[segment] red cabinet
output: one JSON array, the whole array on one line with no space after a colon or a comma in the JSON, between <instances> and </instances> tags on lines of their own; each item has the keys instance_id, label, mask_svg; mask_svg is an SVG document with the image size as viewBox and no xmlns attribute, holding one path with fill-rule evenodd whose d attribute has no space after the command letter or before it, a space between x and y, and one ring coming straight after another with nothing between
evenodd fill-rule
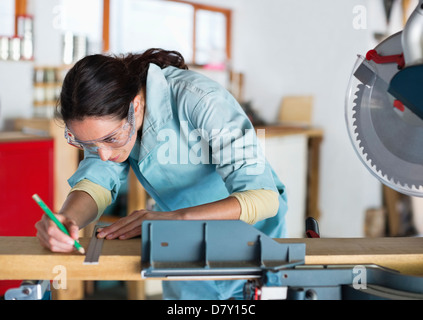
<instances>
[{"instance_id":1,"label":"red cabinet","mask_svg":"<svg viewBox=\"0 0 423 320\"><path fill-rule=\"evenodd\" d=\"M53 157L54 145L53 139L18 136L14 135L13 138L4 133L0 133L0 236L36 236L35 224L41 217L43 213L32 198L33 193L37 193L44 201L48 206L52 207L54 198L54 170L54 161ZM0 296L2 296L8 287L19 285L20 282L0 281Z\"/></svg>"}]
</instances>

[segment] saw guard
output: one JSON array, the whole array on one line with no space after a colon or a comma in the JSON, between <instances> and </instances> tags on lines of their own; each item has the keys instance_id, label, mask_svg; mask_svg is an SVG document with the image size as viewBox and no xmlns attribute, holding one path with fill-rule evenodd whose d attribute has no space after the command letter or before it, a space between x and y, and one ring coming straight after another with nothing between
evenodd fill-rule
<instances>
[{"instance_id":1,"label":"saw guard","mask_svg":"<svg viewBox=\"0 0 423 320\"><path fill-rule=\"evenodd\" d=\"M345 106L345 118L347 126L349 137L354 147L354 149L362 162L367 166L367 164L362 157L360 150L360 141L358 138L357 128L355 114L356 114L357 100L358 96L357 95L360 91L360 87L366 88L365 92L361 92L360 99L366 106L370 105L370 99L374 83L375 83L377 75L376 76L376 71L371 65L366 63L366 60L363 56L359 55L355 63L350 79L348 86L346 97ZM368 67L371 73L368 73L367 83L365 86L356 76L357 70L363 66Z\"/></svg>"},{"instance_id":2,"label":"saw guard","mask_svg":"<svg viewBox=\"0 0 423 320\"><path fill-rule=\"evenodd\" d=\"M416 151L417 141L423 130L422 124L415 120L413 115L410 116L410 111L402 112L394 108L394 99L388 92L390 76L380 65L376 65L360 55L354 66L346 94L345 113L348 133L355 151L366 168L383 183L395 190L408 195L423 197L423 155L420 151ZM411 146L407 146L408 141L411 141Z\"/></svg>"}]
</instances>

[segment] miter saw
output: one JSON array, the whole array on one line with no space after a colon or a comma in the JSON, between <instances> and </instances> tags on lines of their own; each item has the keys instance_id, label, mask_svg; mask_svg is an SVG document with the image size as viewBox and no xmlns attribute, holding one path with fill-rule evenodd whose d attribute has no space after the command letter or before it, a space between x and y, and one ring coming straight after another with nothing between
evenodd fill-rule
<instances>
[{"instance_id":1,"label":"miter saw","mask_svg":"<svg viewBox=\"0 0 423 320\"><path fill-rule=\"evenodd\" d=\"M378 178L381 182L395 190L408 195L423 197L423 1L421 0L407 22L404 30L389 37L367 53L365 57L359 56L353 71L348 88L346 103L346 118L349 135L355 150L362 161L372 174Z\"/></svg>"}]
</instances>

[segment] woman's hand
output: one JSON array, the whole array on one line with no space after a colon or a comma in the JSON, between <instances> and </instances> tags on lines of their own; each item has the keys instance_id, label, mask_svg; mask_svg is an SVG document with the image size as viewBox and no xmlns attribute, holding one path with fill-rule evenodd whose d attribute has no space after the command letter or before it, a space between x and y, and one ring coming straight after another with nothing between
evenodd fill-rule
<instances>
[{"instance_id":1,"label":"woman's hand","mask_svg":"<svg viewBox=\"0 0 423 320\"><path fill-rule=\"evenodd\" d=\"M99 233L97 235L98 238L113 239L127 239L135 237L141 235L141 225L144 220L173 220L178 219L178 214L175 212L157 212L145 210L133 211L130 215L129 215L120 219L114 223L109 226L102 228L98 228Z\"/></svg>"},{"instance_id":2,"label":"woman's hand","mask_svg":"<svg viewBox=\"0 0 423 320\"><path fill-rule=\"evenodd\" d=\"M64 225L69 232L70 236L67 235L60 230L56 225L47 215L43 215L42 219L35 224L37 231L37 237L41 245L46 248L54 252L71 252L75 250L74 245L74 240L78 239L79 228L73 219L72 220L61 214L56 214L57 219Z\"/></svg>"},{"instance_id":3,"label":"woman's hand","mask_svg":"<svg viewBox=\"0 0 423 320\"><path fill-rule=\"evenodd\" d=\"M97 229L99 232L97 236L99 238L112 239L127 239L141 235L141 226L143 221L148 220L202 220L225 219L239 219L241 210L238 200L233 197L229 197L215 202L192 207L185 208L173 211L163 212L143 210L135 211L129 215L120 219L111 225L106 227Z\"/></svg>"},{"instance_id":4,"label":"woman's hand","mask_svg":"<svg viewBox=\"0 0 423 320\"><path fill-rule=\"evenodd\" d=\"M60 222L64 225L69 232L70 236L67 235L60 230L52 220L45 215L35 225L37 232L37 237L42 246L49 249L54 252L71 252L76 249L74 247L74 240L77 240L79 235L79 229L82 228L95 219L98 213L97 204L89 194L83 191L72 191L67 197L60 211L56 216Z\"/></svg>"}]
</instances>

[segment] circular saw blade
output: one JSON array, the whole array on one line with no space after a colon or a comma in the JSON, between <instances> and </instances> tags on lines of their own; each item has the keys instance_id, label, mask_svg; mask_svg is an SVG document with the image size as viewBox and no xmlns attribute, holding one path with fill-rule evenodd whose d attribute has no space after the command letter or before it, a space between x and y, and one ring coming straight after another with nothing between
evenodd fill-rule
<instances>
[{"instance_id":1,"label":"circular saw blade","mask_svg":"<svg viewBox=\"0 0 423 320\"><path fill-rule=\"evenodd\" d=\"M423 197L423 121L406 108L401 111L394 107L394 99L388 92L389 81L398 71L396 64L378 64L360 57L354 69L351 79L347 96L346 111L346 117L349 134L355 150L359 157L372 174L376 176L382 183L400 192L410 195ZM401 53L401 32L383 41L376 49L380 55L389 55Z\"/></svg>"}]
</instances>

